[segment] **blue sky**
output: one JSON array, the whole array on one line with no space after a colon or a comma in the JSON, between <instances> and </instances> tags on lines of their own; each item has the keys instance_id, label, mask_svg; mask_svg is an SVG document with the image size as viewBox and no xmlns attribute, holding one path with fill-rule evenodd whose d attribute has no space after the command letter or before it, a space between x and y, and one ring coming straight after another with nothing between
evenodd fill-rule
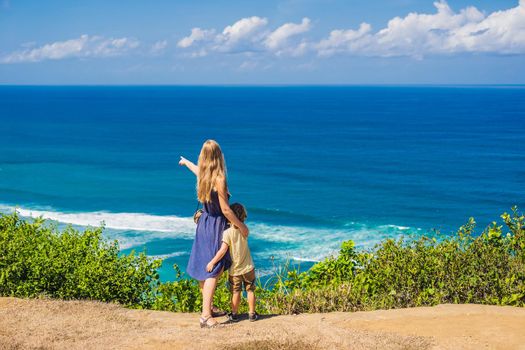
<instances>
[{"instance_id":1,"label":"blue sky","mask_svg":"<svg viewBox=\"0 0 525 350\"><path fill-rule=\"evenodd\" d=\"M220 1L152 1L138 0L116 1L0 0L0 84L521 84L525 83L525 0L471 0L443 1L410 0L358 1L354 0Z\"/></svg>"}]
</instances>

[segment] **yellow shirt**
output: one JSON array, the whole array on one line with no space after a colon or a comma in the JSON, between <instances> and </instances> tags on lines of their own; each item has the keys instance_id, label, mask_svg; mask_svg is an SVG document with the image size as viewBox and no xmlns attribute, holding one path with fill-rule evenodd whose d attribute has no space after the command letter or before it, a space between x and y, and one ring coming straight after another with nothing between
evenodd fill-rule
<instances>
[{"instance_id":1,"label":"yellow shirt","mask_svg":"<svg viewBox=\"0 0 525 350\"><path fill-rule=\"evenodd\" d=\"M223 236L222 241L228 245L230 254L232 260L232 264L229 270L229 274L232 276L237 276L242 275L249 272L255 268L253 262L248 245L247 239L242 235L240 231L232 226L223 232Z\"/></svg>"}]
</instances>

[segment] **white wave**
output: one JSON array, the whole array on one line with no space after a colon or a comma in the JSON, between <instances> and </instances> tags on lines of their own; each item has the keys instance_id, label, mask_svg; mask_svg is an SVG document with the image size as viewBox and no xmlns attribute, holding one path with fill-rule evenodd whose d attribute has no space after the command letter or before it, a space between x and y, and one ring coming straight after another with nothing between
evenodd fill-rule
<instances>
[{"instance_id":1,"label":"white wave","mask_svg":"<svg viewBox=\"0 0 525 350\"><path fill-rule=\"evenodd\" d=\"M154 259L164 259L162 260L168 259L173 257L177 257L187 255L189 255L189 252L175 252L173 253L157 255L150 255L149 257L153 258Z\"/></svg>"},{"instance_id":2,"label":"white wave","mask_svg":"<svg viewBox=\"0 0 525 350\"><path fill-rule=\"evenodd\" d=\"M274 257L277 260L284 261L291 260L307 262L317 262L322 260L329 256L334 256L338 254L342 242L348 240L354 240L357 249L370 249L383 240L387 238L398 238L413 229L411 228L404 229L394 225L387 228L386 225L376 226L369 226L361 224L357 224L352 227L348 226L343 229L316 228L283 226L273 226L269 228L264 224L256 224L251 232L254 239L261 239L268 242L276 242L283 243L283 246L277 248L273 245L267 246L259 249L255 255L261 259Z\"/></svg>"},{"instance_id":3,"label":"white wave","mask_svg":"<svg viewBox=\"0 0 525 350\"><path fill-rule=\"evenodd\" d=\"M300 257L296 257L292 256L292 260L300 262L313 262L315 263L320 261L321 260L308 258Z\"/></svg>"},{"instance_id":4,"label":"white wave","mask_svg":"<svg viewBox=\"0 0 525 350\"><path fill-rule=\"evenodd\" d=\"M189 240L194 238L195 234L195 230L194 227L191 231L177 232L155 232L127 230L123 231L111 229L104 231L104 235L111 240L117 240L121 249L127 249L137 247L141 247L147 245L148 243L170 239L180 239L180 238Z\"/></svg>"},{"instance_id":5,"label":"white wave","mask_svg":"<svg viewBox=\"0 0 525 350\"><path fill-rule=\"evenodd\" d=\"M170 238L185 238L190 239L194 237L195 231L195 225L192 218L186 218L175 216L170 216L154 215L142 213L115 213L102 211L69 213L57 211L52 209L40 209L17 207L5 205L0 205L0 211L7 212L17 211L22 217L41 217L64 224L70 224L84 227L88 226L95 227L102 225L109 230L105 230L105 236L112 240L116 239L119 243L121 250L144 245L152 241Z\"/></svg>"},{"instance_id":6,"label":"white wave","mask_svg":"<svg viewBox=\"0 0 525 350\"><path fill-rule=\"evenodd\" d=\"M121 230L127 230L157 232L183 232L194 231L195 225L192 218L186 218L174 216L164 216L139 213L114 213L102 211L92 212L66 213L57 211L32 209L0 205L0 210L9 211L16 210L21 216L28 217L42 217L59 222L82 226L99 226L103 223L106 228Z\"/></svg>"},{"instance_id":7,"label":"white wave","mask_svg":"<svg viewBox=\"0 0 525 350\"><path fill-rule=\"evenodd\" d=\"M394 225L390 224L388 225L382 225L377 227L382 228L396 229L400 230L406 230L410 229L410 227Z\"/></svg>"}]
</instances>

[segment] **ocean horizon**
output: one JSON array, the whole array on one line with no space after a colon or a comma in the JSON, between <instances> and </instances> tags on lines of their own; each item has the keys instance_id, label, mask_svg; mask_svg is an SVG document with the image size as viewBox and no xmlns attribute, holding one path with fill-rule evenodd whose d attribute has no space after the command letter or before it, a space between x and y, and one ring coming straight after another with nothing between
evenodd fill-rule
<instances>
[{"instance_id":1,"label":"ocean horizon","mask_svg":"<svg viewBox=\"0 0 525 350\"><path fill-rule=\"evenodd\" d=\"M105 224L105 237L118 240L123 252L146 250L148 255L165 259L160 272L163 280L175 279L172 263L185 269L195 231L192 215L197 205L194 175L178 165L179 155L195 161L205 139L217 139L225 154L232 202L241 202L247 207L251 250L260 276L270 274L275 267L289 261L307 266L337 252L342 241L352 239L360 249L369 249L383 239L411 235L432 234L434 229L448 235L473 216L477 220L479 231L514 205L525 206L525 86L521 85L295 86L3 86L0 90L0 212L8 213L17 209L22 216L41 216L80 228Z\"/></svg>"}]
</instances>

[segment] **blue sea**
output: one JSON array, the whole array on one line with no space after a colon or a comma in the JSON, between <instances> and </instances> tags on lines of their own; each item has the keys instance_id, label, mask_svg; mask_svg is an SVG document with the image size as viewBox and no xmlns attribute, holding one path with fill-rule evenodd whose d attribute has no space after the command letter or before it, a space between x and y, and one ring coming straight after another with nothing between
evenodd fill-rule
<instances>
[{"instance_id":1,"label":"blue sea","mask_svg":"<svg viewBox=\"0 0 525 350\"><path fill-rule=\"evenodd\" d=\"M173 263L185 270L195 230L191 217L197 205L194 175L177 164L181 155L195 161L205 139L217 139L225 153L231 200L246 204L251 235L249 242L260 277L271 273L275 266L290 261L308 266L338 251L341 241L351 239L362 249L368 249L384 238L431 233L435 229L449 234L473 216L481 229L515 204L525 210L525 86L478 86L218 87L163 86L159 87L54 87L0 86L0 210L7 213L16 209L24 216L42 216L78 227L105 225L107 239L117 239L123 252L146 250L147 255L165 258L160 277L165 280L174 280Z\"/></svg>"}]
</instances>

